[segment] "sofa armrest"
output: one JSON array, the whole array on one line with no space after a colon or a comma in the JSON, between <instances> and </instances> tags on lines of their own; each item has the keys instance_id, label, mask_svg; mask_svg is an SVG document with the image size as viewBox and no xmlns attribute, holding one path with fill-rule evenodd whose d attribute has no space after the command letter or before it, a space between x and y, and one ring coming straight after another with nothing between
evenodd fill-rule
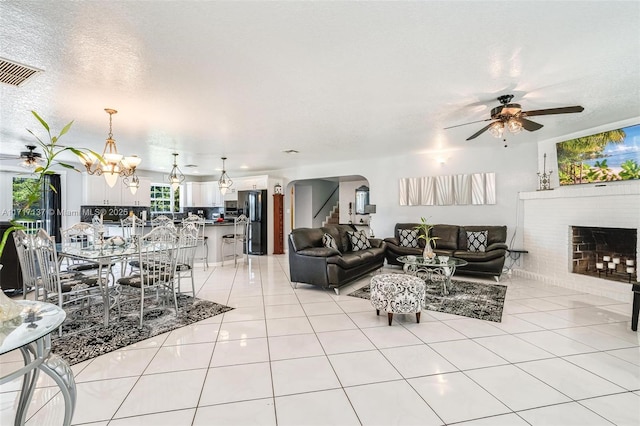
<instances>
[{"instance_id":1,"label":"sofa armrest","mask_svg":"<svg viewBox=\"0 0 640 426\"><path fill-rule=\"evenodd\" d=\"M384 242L392 244L396 246L398 246L400 245L399 241L397 237L389 237L384 239Z\"/></svg>"},{"instance_id":2,"label":"sofa armrest","mask_svg":"<svg viewBox=\"0 0 640 426\"><path fill-rule=\"evenodd\" d=\"M377 238L369 238L369 241L371 245L371 247L378 248L383 247L384 244L385 246L385 242L381 239Z\"/></svg>"},{"instance_id":3,"label":"sofa armrest","mask_svg":"<svg viewBox=\"0 0 640 426\"><path fill-rule=\"evenodd\" d=\"M504 243L493 243L488 246L487 246L485 250L488 251L497 250L501 249L506 250L508 249L508 246Z\"/></svg>"},{"instance_id":4,"label":"sofa armrest","mask_svg":"<svg viewBox=\"0 0 640 426\"><path fill-rule=\"evenodd\" d=\"M305 249L296 252L297 255L315 257L328 257L336 255L340 256L342 254L337 250L332 248L324 247L314 247Z\"/></svg>"}]
</instances>

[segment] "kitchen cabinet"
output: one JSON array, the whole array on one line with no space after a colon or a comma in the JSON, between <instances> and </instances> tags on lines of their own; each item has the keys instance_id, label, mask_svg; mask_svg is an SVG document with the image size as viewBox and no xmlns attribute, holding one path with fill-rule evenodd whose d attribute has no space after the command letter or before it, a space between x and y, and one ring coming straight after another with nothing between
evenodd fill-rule
<instances>
[{"instance_id":1,"label":"kitchen cabinet","mask_svg":"<svg viewBox=\"0 0 640 426\"><path fill-rule=\"evenodd\" d=\"M220 192L217 182L188 182L186 185L186 207L224 207L224 200L222 195Z\"/></svg>"},{"instance_id":2,"label":"kitchen cabinet","mask_svg":"<svg viewBox=\"0 0 640 426\"><path fill-rule=\"evenodd\" d=\"M237 201L238 198L237 189L233 187L231 188L229 188L223 197L224 201Z\"/></svg>"},{"instance_id":3,"label":"kitchen cabinet","mask_svg":"<svg viewBox=\"0 0 640 426\"><path fill-rule=\"evenodd\" d=\"M151 181L147 178L139 178L140 182L140 187L134 196L128 187L123 184L120 177L113 188L109 187L103 176L93 176L86 174L83 177L83 185L84 191L83 204L88 205L111 206L150 206L150 193Z\"/></svg>"},{"instance_id":4,"label":"kitchen cabinet","mask_svg":"<svg viewBox=\"0 0 640 426\"><path fill-rule=\"evenodd\" d=\"M260 190L267 189L268 183L268 175L261 175L257 176L251 176L234 179L234 186L237 191L250 190Z\"/></svg>"}]
</instances>

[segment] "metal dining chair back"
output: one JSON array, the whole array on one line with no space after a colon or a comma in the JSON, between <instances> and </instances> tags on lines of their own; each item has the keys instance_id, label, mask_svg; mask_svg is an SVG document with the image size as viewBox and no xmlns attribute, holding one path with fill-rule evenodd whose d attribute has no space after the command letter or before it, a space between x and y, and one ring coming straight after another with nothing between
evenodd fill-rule
<instances>
[{"instance_id":1,"label":"metal dining chair back","mask_svg":"<svg viewBox=\"0 0 640 426\"><path fill-rule=\"evenodd\" d=\"M27 234L25 230L15 230L12 234L13 236L23 280L23 299L25 299L28 291L32 288L35 290L35 298L38 299L39 295L38 283L39 277L36 254L34 247L33 239L31 234Z\"/></svg>"},{"instance_id":2,"label":"metal dining chair back","mask_svg":"<svg viewBox=\"0 0 640 426\"><path fill-rule=\"evenodd\" d=\"M133 236L137 235L139 236L143 234L144 224L141 219L134 215L130 215L120 221L121 223L122 235L125 240L130 240Z\"/></svg>"},{"instance_id":3,"label":"metal dining chair back","mask_svg":"<svg viewBox=\"0 0 640 426\"><path fill-rule=\"evenodd\" d=\"M40 275L39 283L42 289L42 301L54 303L67 312L68 318L71 318L71 313L78 309L85 309L91 304L85 303L88 299L94 295L98 285L98 278L85 277L81 274L73 272L62 273L59 268L60 264L57 253L55 239L47 234L44 229L40 229L33 236L33 245L35 249ZM62 333L62 325L59 332Z\"/></svg>"},{"instance_id":4,"label":"metal dining chair back","mask_svg":"<svg viewBox=\"0 0 640 426\"><path fill-rule=\"evenodd\" d=\"M155 217L151 220L151 224L152 228L167 226L170 227L175 228L174 222L172 221L174 220L169 217L164 215L160 215Z\"/></svg>"},{"instance_id":5,"label":"metal dining chair back","mask_svg":"<svg viewBox=\"0 0 640 426\"><path fill-rule=\"evenodd\" d=\"M43 227L43 221L41 220L17 220L14 222L24 228L24 232L28 234L34 234L38 231L37 230Z\"/></svg>"},{"instance_id":6,"label":"metal dining chair back","mask_svg":"<svg viewBox=\"0 0 640 426\"><path fill-rule=\"evenodd\" d=\"M139 292L140 319L139 328L143 327L145 298L164 296L163 301L172 299L176 314L178 314L178 307L174 284L176 269L179 244L178 236L174 227L159 226L138 239L137 246L137 260L139 267L136 273L119 279L118 282L123 290L122 294Z\"/></svg>"},{"instance_id":7,"label":"metal dining chair back","mask_svg":"<svg viewBox=\"0 0 640 426\"><path fill-rule=\"evenodd\" d=\"M198 229L196 224L192 223L185 223L180 232L179 246L176 270L177 280L177 290L180 295L181 293L181 278L191 278L192 295L195 297L194 266L195 255L198 244Z\"/></svg>"},{"instance_id":8,"label":"metal dining chair back","mask_svg":"<svg viewBox=\"0 0 640 426\"><path fill-rule=\"evenodd\" d=\"M97 230L101 225L79 222L66 229L61 230L61 240L63 247L69 247L77 249L88 249L93 247L98 240ZM67 271L79 272L88 271L93 271L99 269L98 263L94 262L81 261L74 259L66 258L67 264Z\"/></svg>"}]
</instances>

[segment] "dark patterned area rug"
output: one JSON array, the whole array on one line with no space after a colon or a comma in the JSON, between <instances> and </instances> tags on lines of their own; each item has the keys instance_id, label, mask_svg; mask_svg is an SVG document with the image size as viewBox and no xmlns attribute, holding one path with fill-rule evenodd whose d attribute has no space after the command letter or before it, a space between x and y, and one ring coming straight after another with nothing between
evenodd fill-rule
<instances>
[{"instance_id":1,"label":"dark patterned area rug","mask_svg":"<svg viewBox=\"0 0 640 426\"><path fill-rule=\"evenodd\" d=\"M427 282L426 295L426 304L425 309L473 318L496 322L501 322L502 314L507 287L503 285L487 284L464 281L452 280L448 296L441 295L442 283ZM369 285L347 295L370 300Z\"/></svg>"},{"instance_id":2,"label":"dark patterned area rug","mask_svg":"<svg viewBox=\"0 0 640 426\"><path fill-rule=\"evenodd\" d=\"M139 302L132 301L121 304L121 315L120 319L114 319L106 328L101 324L88 328L86 323L76 323L65 320L63 327L63 334L60 338L57 332L52 333L52 351L62 357L71 365L93 358L152 337L196 322L232 310L233 308L213 302L182 295L178 299L178 316L172 304L166 306L149 304L145 303L143 328L139 328ZM112 310L112 318L117 318L117 311ZM102 307L99 305L94 308L97 312L101 312ZM79 327L85 331L77 331Z\"/></svg>"}]
</instances>

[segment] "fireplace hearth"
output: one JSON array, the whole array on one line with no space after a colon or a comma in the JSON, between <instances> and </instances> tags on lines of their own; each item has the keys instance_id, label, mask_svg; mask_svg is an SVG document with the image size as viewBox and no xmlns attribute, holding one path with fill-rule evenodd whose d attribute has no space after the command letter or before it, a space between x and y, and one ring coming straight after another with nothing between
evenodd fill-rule
<instances>
[{"instance_id":1,"label":"fireplace hearth","mask_svg":"<svg viewBox=\"0 0 640 426\"><path fill-rule=\"evenodd\" d=\"M593 276L608 280L623 282L635 282L637 275L637 229L593 227L571 226L572 246L572 273Z\"/></svg>"}]
</instances>

